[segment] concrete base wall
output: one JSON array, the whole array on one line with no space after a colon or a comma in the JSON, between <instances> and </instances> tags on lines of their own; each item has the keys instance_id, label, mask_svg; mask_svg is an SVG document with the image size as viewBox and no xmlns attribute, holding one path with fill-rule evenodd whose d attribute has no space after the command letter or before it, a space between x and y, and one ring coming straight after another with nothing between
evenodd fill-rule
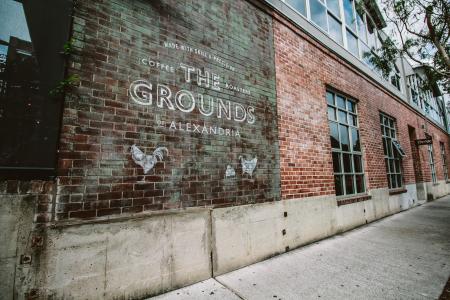
<instances>
[{"instance_id":1,"label":"concrete base wall","mask_svg":"<svg viewBox=\"0 0 450 300\"><path fill-rule=\"evenodd\" d=\"M28 286L27 277L30 267L28 257L32 257L31 252L30 237L33 227L35 208L35 203L34 198L21 195L0 195L0 276L0 299L10 299L17 298L17 295L22 293L20 291L22 284L16 285L16 290L14 282L20 280ZM25 257L21 264L21 256Z\"/></svg>"},{"instance_id":2,"label":"concrete base wall","mask_svg":"<svg viewBox=\"0 0 450 300\"><path fill-rule=\"evenodd\" d=\"M427 198L425 198L429 201L431 201L435 199L440 198L450 193L450 183L446 183L445 179L434 184L430 182L424 184L426 188Z\"/></svg>"},{"instance_id":3,"label":"concrete base wall","mask_svg":"<svg viewBox=\"0 0 450 300\"><path fill-rule=\"evenodd\" d=\"M259 204L229 208L216 209L212 213L214 240L214 276L219 275L256 262L280 253L354 228L412 207L418 204L415 185L408 185L406 193L389 196L388 188L369 191L373 199L356 203L338 206L335 196L329 196L295 199L266 204Z\"/></svg>"},{"instance_id":4,"label":"concrete base wall","mask_svg":"<svg viewBox=\"0 0 450 300\"><path fill-rule=\"evenodd\" d=\"M405 193L390 196L387 189L371 190L371 200L338 206L335 196L314 197L217 209L197 209L171 213L163 213L134 217L106 220L82 224L59 224L46 229L43 246L33 254L33 263L28 268L29 275L23 276L26 272L21 269L22 279L16 279L19 300L32 290L41 298L64 299L137 299L161 293L231 271L298 247L362 225L415 206L418 202L416 185L408 185ZM19 253L26 251L15 243L3 243L2 250L2 273L2 299L11 299L12 290L4 287L12 286L13 276ZM19 228L25 227L16 218L18 210L32 215L32 208L20 207L20 202L2 200L2 228L9 228L8 232L16 232L16 236L1 236L5 240L18 240ZM447 184L433 186L436 195L445 192L436 188Z\"/></svg>"},{"instance_id":5,"label":"concrete base wall","mask_svg":"<svg viewBox=\"0 0 450 300\"><path fill-rule=\"evenodd\" d=\"M47 231L46 248L40 253L38 275L35 280L40 297L56 299L138 299L191 284L211 277L210 240L210 214L208 210L161 215L96 224L74 225L51 228Z\"/></svg>"}]
</instances>

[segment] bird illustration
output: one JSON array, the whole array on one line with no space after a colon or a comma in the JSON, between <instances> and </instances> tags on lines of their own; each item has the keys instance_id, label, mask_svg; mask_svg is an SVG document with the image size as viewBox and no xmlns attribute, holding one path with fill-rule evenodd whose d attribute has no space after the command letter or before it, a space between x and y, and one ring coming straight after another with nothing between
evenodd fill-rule
<instances>
[{"instance_id":1,"label":"bird illustration","mask_svg":"<svg viewBox=\"0 0 450 300\"><path fill-rule=\"evenodd\" d=\"M243 174L247 173L248 174L251 176L252 176L253 172L256 167L257 163L257 159L256 155L252 160L247 160L245 159L241 156L239 156L239 159L241 162Z\"/></svg>"},{"instance_id":2,"label":"bird illustration","mask_svg":"<svg viewBox=\"0 0 450 300\"><path fill-rule=\"evenodd\" d=\"M155 166L158 161L162 161L164 156L164 151L168 154L168 149L165 147L157 147L154 151L152 155L147 155L140 150L136 145L132 145L131 148L131 153L133 161L144 169L144 174L146 174Z\"/></svg>"},{"instance_id":3,"label":"bird illustration","mask_svg":"<svg viewBox=\"0 0 450 300\"><path fill-rule=\"evenodd\" d=\"M230 177L234 177L235 176L235 172L234 168L230 165L227 165L227 167L225 175L226 178Z\"/></svg>"}]
</instances>

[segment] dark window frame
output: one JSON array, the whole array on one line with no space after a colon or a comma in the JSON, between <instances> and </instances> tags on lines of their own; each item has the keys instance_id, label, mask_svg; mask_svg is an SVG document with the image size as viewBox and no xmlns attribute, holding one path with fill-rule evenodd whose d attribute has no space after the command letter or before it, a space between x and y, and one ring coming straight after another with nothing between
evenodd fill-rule
<instances>
[{"instance_id":1,"label":"dark window frame","mask_svg":"<svg viewBox=\"0 0 450 300\"><path fill-rule=\"evenodd\" d=\"M387 115L383 113L380 113L380 124L382 136L383 150L384 154L384 158L389 189L396 189L404 187L403 164L402 158L404 155L404 151L400 152L394 142L397 142L397 136L396 121L394 118Z\"/></svg>"},{"instance_id":2,"label":"dark window frame","mask_svg":"<svg viewBox=\"0 0 450 300\"><path fill-rule=\"evenodd\" d=\"M438 183L437 182L437 178L435 166L434 153L433 144L429 144L428 146L429 162L430 170L432 182L434 184Z\"/></svg>"},{"instance_id":3,"label":"dark window frame","mask_svg":"<svg viewBox=\"0 0 450 300\"><path fill-rule=\"evenodd\" d=\"M443 166L444 178L447 183L448 180L448 172L447 161L446 157L445 146L444 142L440 142L441 158L442 164Z\"/></svg>"},{"instance_id":4,"label":"dark window frame","mask_svg":"<svg viewBox=\"0 0 450 300\"><path fill-rule=\"evenodd\" d=\"M327 100L328 120L330 130L330 134L334 177L335 181L335 186L336 196L339 198L362 195L366 194L367 190L361 139L360 135L357 105L357 101L343 94L327 88L326 95ZM337 128L338 142L339 147L335 147L336 142L333 142L333 127ZM351 178L351 191L348 190L347 182L347 178ZM346 143L348 137L348 147L343 147ZM357 142L354 140L354 135L356 132ZM347 135L346 136L343 144L343 134ZM343 100L344 106L340 105Z\"/></svg>"}]
</instances>

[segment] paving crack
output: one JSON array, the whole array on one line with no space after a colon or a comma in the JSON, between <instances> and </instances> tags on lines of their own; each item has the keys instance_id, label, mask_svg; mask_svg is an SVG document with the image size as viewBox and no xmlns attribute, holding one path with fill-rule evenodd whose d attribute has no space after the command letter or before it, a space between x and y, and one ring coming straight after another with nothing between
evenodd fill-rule
<instances>
[{"instance_id":1,"label":"paving crack","mask_svg":"<svg viewBox=\"0 0 450 300\"><path fill-rule=\"evenodd\" d=\"M215 280L215 281L219 284L226 288L227 289L237 296L238 298L244 300L248 300L241 295L235 290L226 284L220 281L216 278L215 277L211 279Z\"/></svg>"}]
</instances>

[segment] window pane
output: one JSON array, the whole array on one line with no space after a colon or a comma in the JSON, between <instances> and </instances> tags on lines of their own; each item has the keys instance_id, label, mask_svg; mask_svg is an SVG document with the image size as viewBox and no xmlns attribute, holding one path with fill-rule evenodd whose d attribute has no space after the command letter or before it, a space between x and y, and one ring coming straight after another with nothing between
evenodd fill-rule
<instances>
[{"instance_id":1,"label":"window pane","mask_svg":"<svg viewBox=\"0 0 450 300\"><path fill-rule=\"evenodd\" d=\"M341 165L340 154L336 152L334 152L332 153L333 161L333 168L335 173L341 173L342 171Z\"/></svg>"},{"instance_id":2,"label":"window pane","mask_svg":"<svg viewBox=\"0 0 450 300\"><path fill-rule=\"evenodd\" d=\"M340 18L340 14L339 1L337 0L327 0L327 6L330 11L337 17Z\"/></svg>"},{"instance_id":3,"label":"window pane","mask_svg":"<svg viewBox=\"0 0 450 300\"><path fill-rule=\"evenodd\" d=\"M389 159L389 165L390 173L395 173L395 170L394 163L393 159Z\"/></svg>"},{"instance_id":4,"label":"window pane","mask_svg":"<svg viewBox=\"0 0 450 300\"><path fill-rule=\"evenodd\" d=\"M355 128L351 128L352 138L352 145L353 151L361 151L360 143L359 134L358 130Z\"/></svg>"},{"instance_id":5,"label":"window pane","mask_svg":"<svg viewBox=\"0 0 450 300\"><path fill-rule=\"evenodd\" d=\"M346 194L353 194L355 193L354 188L354 183L353 181L354 175L346 175L345 178Z\"/></svg>"},{"instance_id":6,"label":"window pane","mask_svg":"<svg viewBox=\"0 0 450 300\"><path fill-rule=\"evenodd\" d=\"M345 99L341 96L338 96L336 97L337 101L337 105L339 108L346 109Z\"/></svg>"},{"instance_id":7,"label":"window pane","mask_svg":"<svg viewBox=\"0 0 450 300\"><path fill-rule=\"evenodd\" d=\"M367 20L368 38L368 44L369 48L375 48L376 44L375 43L375 27L372 23L371 21Z\"/></svg>"},{"instance_id":8,"label":"window pane","mask_svg":"<svg viewBox=\"0 0 450 300\"><path fill-rule=\"evenodd\" d=\"M350 125L357 126L357 119L356 115L349 114L348 119L349 117L349 123Z\"/></svg>"},{"instance_id":9,"label":"window pane","mask_svg":"<svg viewBox=\"0 0 450 300\"><path fill-rule=\"evenodd\" d=\"M343 187L343 176L341 175L336 175L335 178L335 183L336 195L339 196L344 194Z\"/></svg>"},{"instance_id":10,"label":"window pane","mask_svg":"<svg viewBox=\"0 0 450 300\"><path fill-rule=\"evenodd\" d=\"M329 29L329 33L332 39L336 41L342 45L343 43L342 28L342 24L332 16L330 15L328 15Z\"/></svg>"},{"instance_id":11,"label":"window pane","mask_svg":"<svg viewBox=\"0 0 450 300\"><path fill-rule=\"evenodd\" d=\"M361 193L365 191L364 184L364 176L362 175L356 175L356 185L357 193Z\"/></svg>"},{"instance_id":12,"label":"window pane","mask_svg":"<svg viewBox=\"0 0 450 300\"><path fill-rule=\"evenodd\" d=\"M354 163L354 169L355 173L361 173L362 171L362 160L360 155L353 155Z\"/></svg>"},{"instance_id":13,"label":"window pane","mask_svg":"<svg viewBox=\"0 0 450 300\"><path fill-rule=\"evenodd\" d=\"M338 127L337 123L331 122L330 123L330 134L331 144L332 148L336 148L339 149L340 147L339 140Z\"/></svg>"},{"instance_id":14,"label":"window pane","mask_svg":"<svg viewBox=\"0 0 450 300\"><path fill-rule=\"evenodd\" d=\"M347 101L347 107L348 111L355 113L356 113L356 110L355 103L351 101Z\"/></svg>"},{"instance_id":15,"label":"window pane","mask_svg":"<svg viewBox=\"0 0 450 300\"><path fill-rule=\"evenodd\" d=\"M334 97L333 93L328 92L326 93L327 103L331 105L335 105L334 101Z\"/></svg>"},{"instance_id":16,"label":"window pane","mask_svg":"<svg viewBox=\"0 0 450 300\"><path fill-rule=\"evenodd\" d=\"M387 155L388 157L392 157L393 155L392 143L390 138L386 138Z\"/></svg>"},{"instance_id":17,"label":"window pane","mask_svg":"<svg viewBox=\"0 0 450 300\"><path fill-rule=\"evenodd\" d=\"M316 0L311 0L310 2L311 16L312 21L320 27L325 30L327 30L327 19L326 21L327 16L326 9L324 5L320 2Z\"/></svg>"},{"instance_id":18,"label":"window pane","mask_svg":"<svg viewBox=\"0 0 450 300\"><path fill-rule=\"evenodd\" d=\"M357 15L358 27L358 33L360 38L366 43L367 43L366 29L366 25L363 20L363 16L358 13Z\"/></svg>"},{"instance_id":19,"label":"window pane","mask_svg":"<svg viewBox=\"0 0 450 300\"><path fill-rule=\"evenodd\" d=\"M344 173L351 173L352 171L352 156L351 154L343 153L343 159Z\"/></svg>"},{"instance_id":20,"label":"window pane","mask_svg":"<svg viewBox=\"0 0 450 300\"><path fill-rule=\"evenodd\" d=\"M347 47L350 52L354 55L358 57L359 57L358 48L358 42L356 36L354 35L347 29Z\"/></svg>"},{"instance_id":21,"label":"window pane","mask_svg":"<svg viewBox=\"0 0 450 300\"><path fill-rule=\"evenodd\" d=\"M368 46L364 43L360 41L359 46L360 44L361 54L361 59L370 67L372 67L371 62L369 61L371 53L371 52Z\"/></svg>"},{"instance_id":22,"label":"window pane","mask_svg":"<svg viewBox=\"0 0 450 300\"><path fill-rule=\"evenodd\" d=\"M349 139L349 135L348 128L347 126L339 125L340 134L341 148L344 151L348 151L350 150Z\"/></svg>"},{"instance_id":23,"label":"window pane","mask_svg":"<svg viewBox=\"0 0 450 300\"><path fill-rule=\"evenodd\" d=\"M333 108L332 107L328 107L328 116L329 120L336 120L336 110Z\"/></svg>"},{"instance_id":24,"label":"window pane","mask_svg":"<svg viewBox=\"0 0 450 300\"><path fill-rule=\"evenodd\" d=\"M395 167L396 173L400 173L401 169L400 168L400 160L396 159L398 160L395 160Z\"/></svg>"},{"instance_id":25,"label":"window pane","mask_svg":"<svg viewBox=\"0 0 450 300\"><path fill-rule=\"evenodd\" d=\"M397 186L396 180L396 176L395 175L391 175L390 177L391 179L391 183L390 188L396 188Z\"/></svg>"},{"instance_id":26,"label":"window pane","mask_svg":"<svg viewBox=\"0 0 450 300\"><path fill-rule=\"evenodd\" d=\"M397 178L397 186L400 187L402 186L402 178L401 174L399 174L395 177Z\"/></svg>"},{"instance_id":27,"label":"window pane","mask_svg":"<svg viewBox=\"0 0 450 300\"><path fill-rule=\"evenodd\" d=\"M351 0L343 0L344 10L345 19L345 23L352 29L355 31L356 31L356 21L354 16L353 5L353 1Z\"/></svg>"},{"instance_id":28,"label":"window pane","mask_svg":"<svg viewBox=\"0 0 450 300\"><path fill-rule=\"evenodd\" d=\"M306 16L306 9L305 0L286 0L286 2L290 5L297 11L303 15Z\"/></svg>"},{"instance_id":29,"label":"window pane","mask_svg":"<svg viewBox=\"0 0 450 300\"><path fill-rule=\"evenodd\" d=\"M338 118L339 122L341 122L347 124L347 113L345 111L339 110L338 113Z\"/></svg>"}]
</instances>

